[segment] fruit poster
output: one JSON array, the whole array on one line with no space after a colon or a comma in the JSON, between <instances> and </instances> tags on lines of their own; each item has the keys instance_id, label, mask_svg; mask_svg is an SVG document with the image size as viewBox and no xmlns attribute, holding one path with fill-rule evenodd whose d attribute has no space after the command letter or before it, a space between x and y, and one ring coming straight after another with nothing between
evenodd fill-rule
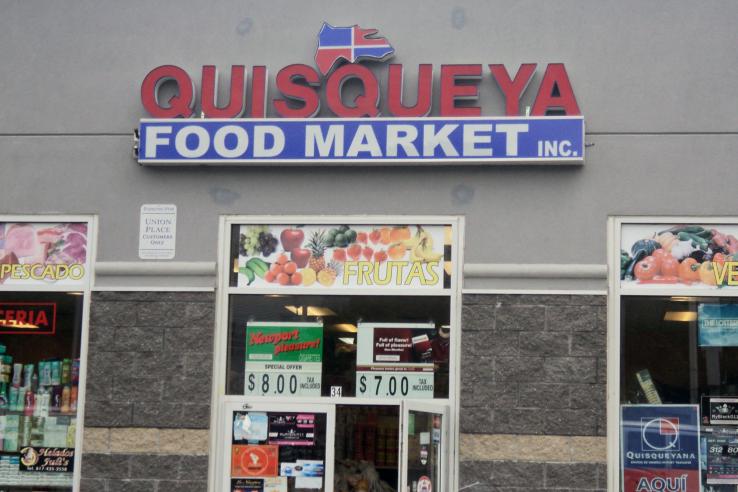
<instances>
[{"instance_id":1,"label":"fruit poster","mask_svg":"<svg viewBox=\"0 0 738 492\"><path fill-rule=\"evenodd\" d=\"M6 286L51 285L81 287L87 282L89 272L88 241L88 227L86 223L0 223L0 285Z\"/></svg>"},{"instance_id":2,"label":"fruit poster","mask_svg":"<svg viewBox=\"0 0 738 492\"><path fill-rule=\"evenodd\" d=\"M241 225L234 240L234 286L240 287L288 289L298 287L317 289L337 288L370 289L441 289L450 287L452 226L418 225Z\"/></svg>"},{"instance_id":3,"label":"fruit poster","mask_svg":"<svg viewBox=\"0 0 738 492\"><path fill-rule=\"evenodd\" d=\"M298 322L248 322L246 328L246 346L244 395L279 395L320 396L321 392L323 345L323 327L322 323Z\"/></svg>"},{"instance_id":4,"label":"fruit poster","mask_svg":"<svg viewBox=\"0 0 738 492\"><path fill-rule=\"evenodd\" d=\"M356 395L362 397L407 398L433 398L434 386L434 346L449 336L446 332L428 323L417 324L409 323L360 323L358 327L357 346Z\"/></svg>"},{"instance_id":5,"label":"fruit poster","mask_svg":"<svg viewBox=\"0 0 738 492\"><path fill-rule=\"evenodd\" d=\"M621 288L636 289L644 289L685 288L697 291L706 291L738 287L738 224L625 224L621 228L620 267Z\"/></svg>"}]
</instances>

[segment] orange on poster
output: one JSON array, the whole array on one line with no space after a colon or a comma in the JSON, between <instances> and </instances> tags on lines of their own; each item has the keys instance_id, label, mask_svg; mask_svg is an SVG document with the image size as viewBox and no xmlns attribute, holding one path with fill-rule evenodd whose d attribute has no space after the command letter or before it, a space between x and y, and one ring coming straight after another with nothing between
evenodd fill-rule
<instances>
[{"instance_id":1,"label":"orange on poster","mask_svg":"<svg viewBox=\"0 0 738 492\"><path fill-rule=\"evenodd\" d=\"M279 468L278 459L278 445L232 445L232 452L231 476L235 478L244 477L260 477L277 476Z\"/></svg>"}]
</instances>

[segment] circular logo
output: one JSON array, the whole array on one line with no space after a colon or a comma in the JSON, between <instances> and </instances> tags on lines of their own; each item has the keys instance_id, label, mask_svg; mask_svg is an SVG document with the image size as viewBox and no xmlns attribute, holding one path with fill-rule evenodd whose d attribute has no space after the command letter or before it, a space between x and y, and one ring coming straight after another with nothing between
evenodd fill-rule
<instances>
[{"instance_id":1,"label":"circular logo","mask_svg":"<svg viewBox=\"0 0 738 492\"><path fill-rule=\"evenodd\" d=\"M20 453L21 457L20 461L24 466L29 467L35 466L38 462L38 457L39 457L38 453L34 448L30 447L25 447L27 448L22 448Z\"/></svg>"},{"instance_id":2,"label":"circular logo","mask_svg":"<svg viewBox=\"0 0 738 492\"><path fill-rule=\"evenodd\" d=\"M260 475L265 471L269 465L269 457L265 451L257 447L247 447L241 455L241 460L240 460L242 469L247 470L249 475Z\"/></svg>"},{"instance_id":3,"label":"circular logo","mask_svg":"<svg viewBox=\"0 0 738 492\"><path fill-rule=\"evenodd\" d=\"M642 441L651 449L660 451L672 449L676 448L679 437L679 433L677 425L669 419L659 417L651 420L645 423L642 428Z\"/></svg>"}]
</instances>

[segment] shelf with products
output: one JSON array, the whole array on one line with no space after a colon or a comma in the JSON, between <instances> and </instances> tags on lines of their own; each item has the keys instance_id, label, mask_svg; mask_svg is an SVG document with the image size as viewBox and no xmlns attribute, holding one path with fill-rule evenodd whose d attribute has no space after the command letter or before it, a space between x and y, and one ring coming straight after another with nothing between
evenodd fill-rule
<instances>
[{"instance_id":1,"label":"shelf with products","mask_svg":"<svg viewBox=\"0 0 738 492\"><path fill-rule=\"evenodd\" d=\"M80 378L80 359L84 297L77 293L45 292L2 292L0 296L3 305L5 324L0 327L4 331L0 345L0 492L31 491L71 491L74 473L74 459L76 451L77 418Z\"/></svg>"},{"instance_id":2,"label":"shelf with products","mask_svg":"<svg viewBox=\"0 0 738 492\"><path fill-rule=\"evenodd\" d=\"M16 451L25 446L67 448L73 448L75 444L76 422L76 413L79 378L79 360L69 358L40 361L36 364L32 363L12 363L12 356L5 355L3 361L4 367L12 367L12 370L3 370L4 377L0 384L0 448L4 451Z\"/></svg>"}]
</instances>

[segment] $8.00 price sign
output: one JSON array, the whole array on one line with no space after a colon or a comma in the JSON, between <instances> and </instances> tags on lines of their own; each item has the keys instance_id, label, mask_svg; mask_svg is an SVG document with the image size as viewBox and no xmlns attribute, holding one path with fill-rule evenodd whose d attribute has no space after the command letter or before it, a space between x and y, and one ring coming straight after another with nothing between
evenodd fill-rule
<instances>
[{"instance_id":1,"label":"$8.00 price sign","mask_svg":"<svg viewBox=\"0 0 738 492\"><path fill-rule=\"evenodd\" d=\"M268 395L313 396L320 396L321 392L321 373L260 372L251 372L247 371L245 374L245 395L253 395L264 396Z\"/></svg>"},{"instance_id":2,"label":"$8.00 price sign","mask_svg":"<svg viewBox=\"0 0 738 492\"><path fill-rule=\"evenodd\" d=\"M373 371L357 371L356 390L356 396L372 398L433 398L434 386L434 377L433 372L395 372Z\"/></svg>"}]
</instances>

